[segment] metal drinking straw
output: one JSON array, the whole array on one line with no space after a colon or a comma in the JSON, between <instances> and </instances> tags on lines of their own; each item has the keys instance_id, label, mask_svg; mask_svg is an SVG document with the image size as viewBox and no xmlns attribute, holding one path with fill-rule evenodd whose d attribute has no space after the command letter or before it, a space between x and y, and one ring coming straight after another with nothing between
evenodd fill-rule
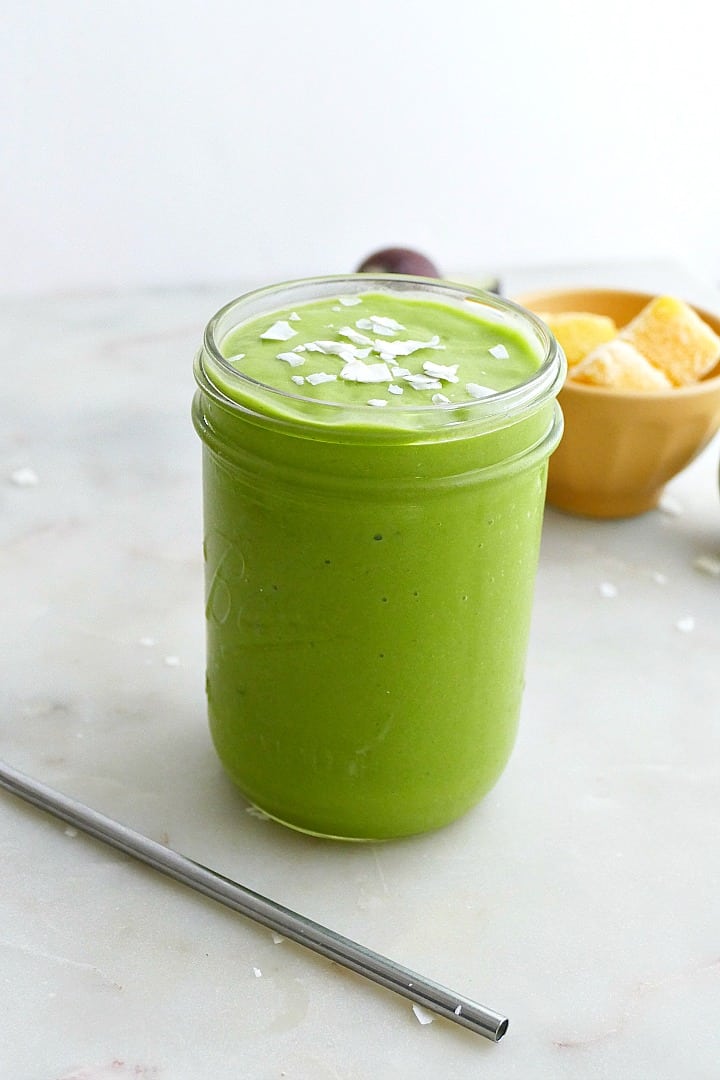
<instances>
[{"instance_id":1,"label":"metal drinking straw","mask_svg":"<svg viewBox=\"0 0 720 1080\"><path fill-rule=\"evenodd\" d=\"M26 801L222 904L390 990L492 1041L498 1042L508 1030L507 1018L323 926L180 854L85 805L18 771L0 761L0 786Z\"/></svg>"}]
</instances>

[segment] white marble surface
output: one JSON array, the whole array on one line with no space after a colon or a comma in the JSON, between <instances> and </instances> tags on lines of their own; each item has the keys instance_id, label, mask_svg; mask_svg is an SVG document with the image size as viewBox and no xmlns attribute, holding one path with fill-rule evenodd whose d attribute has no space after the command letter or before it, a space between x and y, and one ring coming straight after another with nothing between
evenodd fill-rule
<instances>
[{"instance_id":1,"label":"white marble surface","mask_svg":"<svg viewBox=\"0 0 720 1080\"><path fill-rule=\"evenodd\" d=\"M0 303L4 409L0 438L2 561L0 758L252 887L510 1016L510 1032L497 1046L440 1019L421 1026L409 1003L238 917L0 792L0 1076L9 1080L374 1080L378 1077L425 1078L700 1080L720 1076L720 579L695 567L698 557L720 555L717 441L667 489L667 507L630 521L592 522L547 512L520 737L508 770L486 801L456 825L427 837L378 846L337 845L302 837L250 815L219 769L206 734L204 703L199 444L190 424L191 359L206 318L243 284L113 295L70 295ZM673 291L720 310L720 296L671 265L504 271L508 290L577 281Z\"/></svg>"}]
</instances>

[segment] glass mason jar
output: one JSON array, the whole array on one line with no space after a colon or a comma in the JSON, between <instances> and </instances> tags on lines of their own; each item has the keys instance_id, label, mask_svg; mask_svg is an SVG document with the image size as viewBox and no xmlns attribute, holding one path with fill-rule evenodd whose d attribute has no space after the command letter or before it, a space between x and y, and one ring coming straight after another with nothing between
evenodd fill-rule
<instances>
[{"instance_id":1,"label":"glass mason jar","mask_svg":"<svg viewBox=\"0 0 720 1080\"><path fill-rule=\"evenodd\" d=\"M233 781L254 805L279 822L316 835L352 839L384 839L436 829L463 814L491 788L507 763L517 730L543 511L548 457L561 437L562 419L555 399L565 374L564 356L547 328L535 316L502 298L450 283L390 275L361 275L304 280L257 290L228 304L210 320L195 364L194 424L203 442L208 704L210 729L219 758ZM220 346L231 330L250 320L321 298L371 292L423 298L453 306L521 332L537 354L538 368L521 384L475 401L442 407L410 406L391 411L313 400L271 387L242 374L225 359Z\"/></svg>"}]
</instances>

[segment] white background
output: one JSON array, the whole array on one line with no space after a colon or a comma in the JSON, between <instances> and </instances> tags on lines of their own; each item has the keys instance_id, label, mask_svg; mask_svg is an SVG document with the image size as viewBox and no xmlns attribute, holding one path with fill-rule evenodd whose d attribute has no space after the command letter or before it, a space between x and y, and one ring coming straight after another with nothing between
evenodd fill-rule
<instances>
[{"instance_id":1,"label":"white background","mask_svg":"<svg viewBox=\"0 0 720 1080\"><path fill-rule=\"evenodd\" d=\"M187 0L3 0L0 54L0 292L11 293L275 278L351 270L371 249L393 243L417 246L433 256L446 273L521 264L664 258L678 261L711 281L720 281L720 50L711 3L524 1L270 0L192 3Z\"/></svg>"}]
</instances>

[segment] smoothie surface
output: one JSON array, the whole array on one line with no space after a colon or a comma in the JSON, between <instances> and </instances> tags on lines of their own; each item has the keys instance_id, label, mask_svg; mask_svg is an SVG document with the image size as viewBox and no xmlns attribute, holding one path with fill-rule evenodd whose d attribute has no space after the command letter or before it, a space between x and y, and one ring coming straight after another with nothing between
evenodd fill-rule
<instances>
[{"instance_id":1,"label":"smoothie surface","mask_svg":"<svg viewBox=\"0 0 720 1080\"><path fill-rule=\"evenodd\" d=\"M425 406L439 407L470 403L527 382L542 364L539 350L521 330L484 309L482 314L431 299L375 291L348 296L330 297L252 319L234 328L221 343L222 354L237 371L255 382L293 396L329 404L398 410Z\"/></svg>"}]
</instances>

